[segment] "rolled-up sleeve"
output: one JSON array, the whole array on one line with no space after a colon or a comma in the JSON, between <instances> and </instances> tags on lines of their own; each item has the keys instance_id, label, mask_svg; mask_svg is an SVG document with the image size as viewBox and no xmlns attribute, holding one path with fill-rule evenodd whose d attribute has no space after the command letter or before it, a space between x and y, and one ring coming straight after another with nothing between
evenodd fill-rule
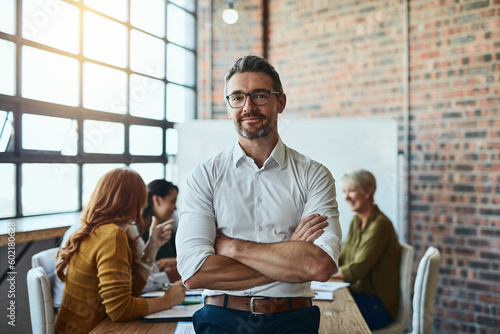
<instances>
[{"instance_id":1,"label":"rolled-up sleeve","mask_svg":"<svg viewBox=\"0 0 500 334\"><path fill-rule=\"evenodd\" d=\"M323 234L314 241L313 243L325 251L332 259L335 263L337 268L339 267L339 260L341 245L342 234L339 219L338 204L336 200L336 194L335 181L329 170L324 166L320 164L315 164L309 169L307 181L308 185L308 197L305 205L302 219L312 214L316 213L327 216L328 225L323 230Z\"/></svg>"},{"instance_id":2,"label":"rolled-up sleeve","mask_svg":"<svg viewBox=\"0 0 500 334\"><path fill-rule=\"evenodd\" d=\"M188 178L182 198L182 205L180 213L180 219L176 235L177 263L178 270L183 282L184 282L196 273L201 267L208 256L215 254L214 249L214 243L216 235L216 220L213 207L213 188L208 170L204 165L200 165L193 170Z\"/></svg>"}]
</instances>

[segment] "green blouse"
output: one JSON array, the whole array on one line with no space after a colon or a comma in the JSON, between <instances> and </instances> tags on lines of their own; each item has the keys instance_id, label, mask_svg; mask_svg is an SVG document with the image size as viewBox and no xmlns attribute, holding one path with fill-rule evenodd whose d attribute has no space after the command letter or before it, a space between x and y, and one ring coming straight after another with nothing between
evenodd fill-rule
<instances>
[{"instance_id":1,"label":"green blouse","mask_svg":"<svg viewBox=\"0 0 500 334\"><path fill-rule=\"evenodd\" d=\"M372 295L376 294L394 320L396 316L399 300L399 279L401 246L398 241L398 237L390 220L376 206L369 217L364 229L361 229L361 220L356 214L352 220L347 240L342 247L340 258L340 265L345 281L350 283L349 289L355 293Z\"/></svg>"}]
</instances>

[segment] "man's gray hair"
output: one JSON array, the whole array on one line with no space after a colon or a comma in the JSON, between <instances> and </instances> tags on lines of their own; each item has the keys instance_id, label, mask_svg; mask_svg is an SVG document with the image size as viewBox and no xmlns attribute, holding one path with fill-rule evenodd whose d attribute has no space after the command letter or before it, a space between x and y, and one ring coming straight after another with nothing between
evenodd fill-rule
<instances>
[{"instance_id":1,"label":"man's gray hair","mask_svg":"<svg viewBox=\"0 0 500 334\"><path fill-rule=\"evenodd\" d=\"M265 59L261 57L253 55L247 55L237 59L229 70L226 74L224 79L225 83L224 90L224 98L226 95L226 89L227 83L234 74L238 73L251 72L264 73L268 74L271 78L273 82L273 89L280 93L284 93L283 89L279 75L273 66Z\"/></svg>"}]
</instances>

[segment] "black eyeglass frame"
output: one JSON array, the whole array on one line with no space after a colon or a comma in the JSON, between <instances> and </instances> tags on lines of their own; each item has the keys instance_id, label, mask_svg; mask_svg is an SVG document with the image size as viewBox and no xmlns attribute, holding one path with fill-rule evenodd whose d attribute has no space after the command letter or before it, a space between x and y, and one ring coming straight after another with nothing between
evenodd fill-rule
<instances>
[{"instance_id":1,"label":"black eyeglass frame","mask_svg":"<svg viewBox=\"0 0 500 334\"><path fill-rule=\"evenodd\" d=\"M250 96L250 100L251 99L253 104L257 106L259 106L266 105L270 100L271 94L279 94L281 93L276 91L262 90L258 90L247 93L234 93L226 96L226 98L228 105L232 108L241 108L246 104L247 96ZM266 93L268 93L269 96L266 102L261 104L257 104L253 101L252 94L259 93L259 92ZM238 107L233 107L231 104L229 98L233 95L243 95L244 97L244 101L242 105Z\"/></svg>"}]
</instances>

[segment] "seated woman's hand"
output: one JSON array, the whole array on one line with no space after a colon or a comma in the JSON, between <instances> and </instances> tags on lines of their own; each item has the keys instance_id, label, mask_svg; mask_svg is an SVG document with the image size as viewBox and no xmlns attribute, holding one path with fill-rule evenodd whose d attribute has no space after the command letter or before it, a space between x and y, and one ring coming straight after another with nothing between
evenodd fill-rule
<instances>
[{"instance_id":1,"label":"seated woman's hand","mask_svg":"<svg viewBox=\"0 0 500 334\"><path fill-rule=\"evenodd\" d=\"M149 232L150 237L148 242L159 248L164 244L169 241L172 235L172 228L175 221L174 219L167 220L163 223L159 224L157 219L153 216L150 228L150 234Z\"/></svg>"},{"instance_id":2,"label":"seated woman's hand","mask_svg":"<svg viewBox=\"0 0 500 334\"><path fill-rule=\"evenodd\" d=\"M176 258L174 257L170 257L166 258L162 258L157 261L157 265L158 265L160 271L164 271L171 268L175 268L177 264Z\"/></svg>"},{"instance_id":3,"label":"seated woman's hand","mask_svg":"<svg viewBox=\"0 0 500 334\"><path fill-rule=\"evenodd\" d=\"M185 298L185 293L186 289L180 280L175 282L172 286L168 288L163 297L161 297L165 299L166 304L171 305L170 307L177 305L183 302Z\"/></svg>"},{"instance_id":4,"label":"seated woman's hand","mask_svg":"<svg viewBox=\"0 0 500 334\"><path fill-rule=\"evenodd\" d=\"M176 267L177 263L176 258L172 257L173 258L163 258L157 261L158 266L160 271L161 271L165 272L170 281L173 282L181 279Z\"/></svg>"}]
</instances>

